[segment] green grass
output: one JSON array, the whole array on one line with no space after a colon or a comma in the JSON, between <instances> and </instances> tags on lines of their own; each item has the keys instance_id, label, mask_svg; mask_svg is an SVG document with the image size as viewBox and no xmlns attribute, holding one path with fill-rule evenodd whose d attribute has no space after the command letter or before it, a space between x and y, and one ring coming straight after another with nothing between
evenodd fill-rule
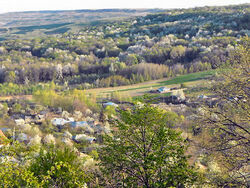
<instances>
[{"instance_id":1,"label":"green grass","mask_svg":"<svg viewBox=\"0 0 250 188\"><path fill-rule=\"evenodd\" d=\"M159 87L168 85L179 84L189 82L196 81L200 80L207 79L212 76L215 75L216 71L217 70L210 70L208 71L199 72L195 73L192 73L184 75L178 76L172 79L160 82L157 83L159 84L155 84L150 86L143 86L135 88L131 88L118 90L118 92L121 92L135 90L142 89Z\"/></svg>"},{"instance_id":2,"label":"green grass","mask_svg":"<svg viewBox=\"0 0 250 188\"><path fill-rule=\"evenodd\" d=\"M167 92L169 93L157 94L147 94L147 97L152 98L162 97L166 97L171 96L171 92ZM132 97L133 101L138 101L139 99L139 101L143 99L144 98L144 94L143 96L136 96Z\"/></svg>"},{"instance_id":3,"label":"green grass","mask_svg":"<svg viewBox=\"0 0 250 188\"><path fill-rule=\"evenodd\" d=\"M208 71L200 72L188 74L179 76L170 80L165 81L161 82L159 82L161 86L166 85L179 84L187 82L198 81L198 80L207 79L212 76L215 75L216 71L214 70L210 70Z\"/></svg>"},{"instance_id":4,"label":"green grass","mask_svg":"<svg viewBox=\"0 0 250 188\"><path fill-rule=\"evenodd\" d=\"M143 87L132 88L117 90L120 92L128 91L133 90L143 89L148 88L155 87L157 86L141 86Z\"/></svg>"},{"instance_id":5,"label":"green grass","mask_svg":"<svg viewBox=\"0 0 250 188\"><path fill-rule=\"evenodd\" d=\"M185 75L178 76L172 79L160 82L157 83L160 83L152 86L146 86L135 88L133 88L121 90L118 91L126 91L140 89L147 88L164 86L169 85L187 83L185 82L190 82L197 81L210 78L211 76L215 75L216 71L217 70L211 70L207 71L201 72L187 74ZM164 97L172 95L171 94L171 92L167 92L169 93L157 94L148 94L146 95L150 98ZM141 100L145 97L143 96L134 96L136 97L132 97L134 101L139 100ZM207 90L207 88L203 88L201 89L203 92ZM195 91L189 91L191 93Z\"/></svg>"}]
</instances>

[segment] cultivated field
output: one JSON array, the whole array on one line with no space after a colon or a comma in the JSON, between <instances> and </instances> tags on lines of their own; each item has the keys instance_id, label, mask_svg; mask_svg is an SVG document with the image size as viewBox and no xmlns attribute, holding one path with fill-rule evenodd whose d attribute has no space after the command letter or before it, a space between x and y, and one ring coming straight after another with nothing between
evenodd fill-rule
<instances>
[{"instance_id":1,"label":"cultivated field","mask_svg":"<svg viewBox=\"0 0 250 188\"><path fill-rule=\"evenodd\" d=\"M215 74L215 70L211 70L209 71L208 71L193 73L185 75L178 76L174 78L170 79L168 78L157 80L150 81L132 85L104 88L99 88L86 90L87 95L88 94L95 94L100 97L105 97L105 95L109 95L113 92L118 92L124 95L133 97L134 96L138 96L143 95L147 93L149 93L150 90L159 88L160 87L165 86L171 88L176 87L180 88L180 84L185 83L186 86L191 87L192 87L199 84L206 84L209 78L210 78Z\"/></svg>"}]
</instances>

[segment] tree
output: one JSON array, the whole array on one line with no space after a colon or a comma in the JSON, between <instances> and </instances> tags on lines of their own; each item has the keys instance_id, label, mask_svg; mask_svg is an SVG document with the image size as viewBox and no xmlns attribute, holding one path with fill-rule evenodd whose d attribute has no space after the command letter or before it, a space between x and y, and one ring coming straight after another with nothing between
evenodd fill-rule
<instances>
[{"instance_id":1,"label":"tree","mask_svg":"<svg viewBox=\"0 0 250 188\"><path fill-rule=\"evenodd\" d=\"M25 168L17 163L9 162L10 161L5 161L0 163L0 185L3 187L42 187L42 184L39 183L37 178L29 171Z\"/></svg>"},{"instance_id":2,"label":"tree","mask_svg":"<svg viewBox=\"0 0 250 188\"><path fill-rule=\"evenodd\" d=\"M197 176L192 167L188 165L187 158L184 154L187 147L180 135L181 133L173 129L174 124L179 121L179 116L172 112L167 112L151 106L147 104L136 105L132 110L126 111L121 111L119 119L113 121L116 131L113 132L113 136L105 136L104 145L99 152L101 169L104 174L106 179L105 181L112 186L136 187L140 186L147 187L163 187L178 186L195 183Z\"/></svg>"},{"instance_id":3,"label":"tree","mask_svg":"<svg viewBox=\"0 0 250 188\"><path fill-rule=\"evenodd\" d=\"M217 104L212 106L205 105L203 108L204 113L203 114L198 122L201 126L205 134L210 133L208 138L204 144L204 146L210 154L221 160L217 160L224 172L219 181L217 176L214 181L219 187L223 186L249 187L249 171L250 149L249 145L250 141L250 135L249 114L250 110L249 106L250 102L249 100L250 90L249 91L250 58L249 53L250 41L248 37L241 39L242 44L238 46L237 50L232 54L230 59L222 69L220 72L219 78L215 85L212 87L211 92L217 96Z\"/></svg>"},{"instance_id":4,"label":"tree","mask_svg":"<svg viewBox=\"0 0 250 188\"><path fill-rule=\"evenodd\" d=\"M53 145L48 146L50 147L45 148L41 148L39 155L35 157L29 167L29 171L41 182L47 187L82 187L86 186L86 182L88 178L84 171L82 169L83 165L83 161L80 160L75 152L68 148L61 149Z\"/></svg>"},{"instance_id":5,"label":"tree","mask_svg":"<svg viewBox=\"0 0 250 188\"><path fill-rule=\"evenodd\" d=\"M41 147L39 154L37 151L36 146L28 147L21 143L14 142L7 147L1 147L0 150L1 155L0 162L0 183L1 187L68 187L85 187L87 186L86 182L89 181L89 177L83 169L83 164L85 159L79 158L76 153L76 152L71 149L67 148L62 149L57 146L51 145L48 147Z\"/></svg>"},{"instance_id":6,"label":"tree","mask_svg":"<svg viewBox=\"0 0 250 188\"><path fill-rule=\"evenodd\" d=\"M14 83L16 78L16 75L14 71L9 71L11 72L8 72L6 76L6 80L5 81L7 82Z\"/></svg>"},{"instance_id":7,"label":"tree","mask_svg":"<svg viewBox=\"0 0 250 188\"><path fill-rule=\"evenodd\" d=\"M171 59L175 59L174 60L176 59L179 60L184 56L186 52L186 48L181 45L174 47L173 48L170 53L170 54Z\"/></svg>"},{"instance_id":8,"label":"tree","mask_svg":"<svg viewBox=\"0 0 250 188\"><path fill-rule=\"evenodd\" d=\"M24 156L31 151L29 149L25 149L24 145L18 142L10 142L11 144L6 147L0 147L0 152L1 156L0 159L0 183L1 187L42 187L42 185L34 175L34 174L27 169L26 160L28 160L24 157L20 157L20 156ZM22 155L19 154L22 153Z\"/></svg>"}]
</instances>

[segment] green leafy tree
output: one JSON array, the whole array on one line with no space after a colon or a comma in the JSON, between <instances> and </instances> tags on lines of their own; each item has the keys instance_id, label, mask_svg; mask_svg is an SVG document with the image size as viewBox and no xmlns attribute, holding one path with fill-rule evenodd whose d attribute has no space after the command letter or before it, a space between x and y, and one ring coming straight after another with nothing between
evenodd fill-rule
<instances>
[{"instance_id":1,"label":"green leafy tree","mask_svg":"<svg viewBox=\"0 0 250 188\"><path fill-rule=\"evenodd\" d=\"M21 104L17 103L16 102L13 106L13 112L18 113L20 112L22 108Z\"/></svg>"},{"instance_id":2,"label":"green leafy tree","mask_svg":"<svg viewBox=\"0 0 250 188\"><path fill-rule=\"evenodd\" d=\"M170 53L170 57L173 59L178 59L182 58L185 54L186 50L186 48L181 45L174 47L171 51Z\"/></svg>"},{"instance_id":3,"label":"green leafy tree","mask_svg":"<svg viewBox=\"0 0 250 188\"><path fill-rule=\"evenodd\" d=\"M173 129L173 127L180 119L178 115L172 112L167 112L151 106L147 104L141 104L135 106L132 110L126 111L121 111L119 119L115 120L113 124L117 130L113 132L113 136L105 136L104 146L99 150L100 164L101 169L105 176L105 184L109 186L138 187L166 187L186 185L194 183L197 179L197 175L193 168L187 164L187 158L184 154L187 146L180 135L181 133Z\"/></svg>"},{"instance_id":4,"label":"green leafy tree","mask_svg":"<svg viewBox=\"0 0 250 188\"><path fill-rule=\"evenodd\" d=\"M85 159L79 159L75 152L68 148L63 149L53 145L46 147L41 147L39 154L34 156L34 152L36 153L38 147L27 147L23 144L16 142L6 147L1 147L0 150L1 157L0 160L0 183L1 187L63 187L85 187L87 186L86 182L89 181L89 178L83 169L83 164L85 161Z\"/></svg>"},{"instance_id":5,"label":"green leafy tree","mask_svg":"<svg viewBox=\"0 0 250 188\"><path fill-rule=\"evenodd\" d=\"M34 176L38 178L39 182L50 187L52 186L59 187L84 187L88 178L84 171L81 168L84 161L79 160L75 152L68 148L60 149L52 145L45 149L42 147L38 156L34 158L32 163L29 168L29 170Z\"/></svg>"},{"instance_id":6,"label":"green leafy tree","mask_svg":"<svg viewBox=\"0 0 250 188\"><path fill-rule=\"evenodd\" d=\"M105 114L109 116L117 114L116 113L116 111L114 106L107 106L104 111Z\"/></svg>"},{"instance_id":7,"label":"green leafy tree","mask_svg":"<svg viewBox=\"0 0 250 188\"><path fill-rule=\"evenodd\" d=\"M12 142L8 141L8 143L12 143L8 146L6 146L0 147L0 156L1 154L0 161L0 186L3 187L42 187L42 185L34 175L27 167L28 167L26 161L27 158L22 156L28 156L31 150L28 150L24 145L19 143L20 142ZM0 141L1 139L1 134L0 136ZM22 153L22 155L19 154Z\"/></svg>"},{"instance_id":8,"label":"green leafy tree","mask_svg":"<svg viewBox=\"0 0 250 188\"><path fill-rule=\"evenodd\" d=\"M26 167L21 165L17 163L14 163L10 161L5 161L0 163L0 185L3 187L42 187L38 180L33 174L33 173L28 170L27 169Z\"/></svg>"},{"instance_id":9,"label":"green leafy tree","mask_svg":"<svg viewBox=\"0 0 250 188\"><path fill-rule=\"evenodd\" d=\"M7 82L14 83L16 78L16 75L14 71L9 71L11 72L8 72L6 76L6 80L5 81Z\"/></svg>"},{"instance_id":10,"label":"green leafy tree","mask_svg":"<svg viewBox=\"0 0 250 188\"><path fill-rule=\"evenodd\" d=\"M222 186L249 187L249 171L250 149L249 145L250 141L250 128L249 119L250 113L249 102L249 96L250 92L249 90L250 58L249 53L250 41L248 37L246 37L241 40L241 45L238 45L237 50L233 52L230 59L222 69L220 72L218 80L211 90L217 97L217 104L212 106L203 106L203 113L198 122L201 126L205 134L210 133L208 138L204 141L204 146L215 159L215 160L220 166L223 173L216 176L209 177L213 183L220 187Z\"/></svg>"}]
</instances>

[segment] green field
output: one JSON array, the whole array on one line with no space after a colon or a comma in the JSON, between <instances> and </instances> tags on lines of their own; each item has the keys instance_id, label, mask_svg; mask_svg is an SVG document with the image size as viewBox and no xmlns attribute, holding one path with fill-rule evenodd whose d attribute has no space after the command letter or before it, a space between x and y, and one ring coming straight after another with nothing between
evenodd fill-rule
<instances>
[{"instance_id":1,"label":"green field","mask_svg":"<svg viewBox=\"0 0 250 188\"><path fill-rule=\"evenodd\" d=\"M200 72L187 74L185 75L181 75L171 79L167 78L159 80L155 80L137 84L131 85L114 87L104 88L98 88L86 90L87 93L91 94L95 93L98 97L102 97L106 95L110 94L114 92L119 92L120 94L133 97L133 98L137 96L141 96L145 94L148 94L151 89L155 89L163 86L167 86L171 88L174 87L180 87L180 84L184 83L188 86L193 87L193 86L198 84L207 82L208 79L215 75L216 71L217 70L208 70L210 71L206 71ZM158 95L159 97L159 94L149 94L152 95Z\"/></svg>"},{"instance_id":2,"label":"green field","mask_svg":"<svg viewBox=\"0 0 250 188\"><path fill-rule=\"evenodd\" d=\"M159 82L160 84L159 86L167 85L178 84L189 82L197 81L199 80L203 80L207 79L212 76L215 75L216 71L214 70L210 70L208 71L200 72L188 74L179 76L170 80L166 80L166 81Z\"/></svg>"},{"instance_id":3,"label":"green field","mask_svg":"<svg viewBox=\"0 0 250 188\"><path fill-rule=\"evenodd\" d=\"M118 90L117 91L121 92L134 90L143 89L147 89L152 87L152 88L171 85L177 84L181 84L184 83L197 81L201 80L205 80L209 78L214 75L215 75L216 71L214 70L210 70L208 71L193 73L185 75L178 76L169 80L168 80L157 82L154 84L150 86L143 86L135 88L131 88Z\"/></svg>"},{"instance_id":4,"label":"green field","mask_svg":"<svg viewBox=\"0 0 250 188\"><path fill-rule=\"evenodd\" d=\"M164 97L168 97L171 96L171 92L167 92L169 93L155 94L148 94L147 96L150 98ZM143 96L135 96L131 98L135 101L139 101L143 99L145 97Z\"/></svg>"}]
</instances>

